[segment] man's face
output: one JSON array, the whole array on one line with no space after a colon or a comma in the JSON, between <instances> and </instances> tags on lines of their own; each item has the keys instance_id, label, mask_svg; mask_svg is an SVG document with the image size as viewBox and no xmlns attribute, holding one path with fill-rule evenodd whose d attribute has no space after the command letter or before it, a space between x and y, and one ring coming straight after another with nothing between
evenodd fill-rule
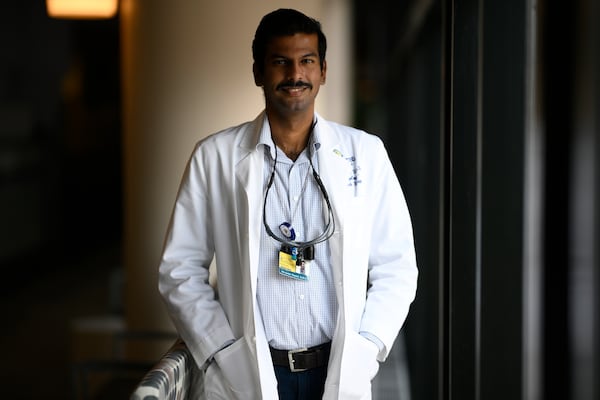
<instances>
[{"instance_id":1,"label":"man's face","mask_svg":"<svg viewBox=\"0 0 600 400\"><path fill-rule=\"evenodd\" d=\"M274 38L267 46L264 64L264 72L260 72L255 64L254 69L254 75L256 84L263 87L267 110L272 111L282 116L288 116L306 111L313 112L314 101L318 93L321 84L325 84L326 70L326 64L321 68L318 50L318 39L317 34L308 34L298 33L291 36L283 36Z\"/></svg>"}]
</instances>

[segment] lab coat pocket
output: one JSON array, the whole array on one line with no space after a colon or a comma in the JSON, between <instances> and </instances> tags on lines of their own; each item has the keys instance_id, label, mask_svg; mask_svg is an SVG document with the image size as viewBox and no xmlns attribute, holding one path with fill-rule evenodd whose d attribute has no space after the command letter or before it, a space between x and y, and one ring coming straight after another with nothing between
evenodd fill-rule
<instances>
[{"instance_id":1,"label":"lab coat pocket","mask_svg":"<svg viewBox=\"0 0 600 400\"><path fill-rule=\"evenodd\" d=\"M341 398L348 399L359 399L370 398L371 390L371 382L379 370L379 363L377 360L377 355L379 351L376 344L367 339L354 331L348 334L344 348L343 363L340 379L340 392Z\"/></svg>"},{"instance_id":2,"label":"lab coat pocket","mask_svg":"<svg viewBox=\"0 0 600 400\"><path fill-rule=\"evenodd\" d=\"M204 392L206 400L227 400L232 398L233 394L227 386L222 372L219 366L213 361L206 370L204 374Z\"/></svg>"},{"instance_id":3,"label":"lab coat pocket","mask_svg":"<svg viewBox=\"0 0 600 400\"><path fill-rule=\"evenodd\" d=\"M213 375L208 374L213 369L212 365L207 371L206 385L214 387L213 394L222 394L224 399L231 399L248 400L259 399L257 369L256 363L253 362L249 347L245 339L241 338L231 345L215 354L215 366ZM215 379L215 382L208 382L211 377ZM207 389L207 398L211 398Z\"/></svg>"}]
</instances>

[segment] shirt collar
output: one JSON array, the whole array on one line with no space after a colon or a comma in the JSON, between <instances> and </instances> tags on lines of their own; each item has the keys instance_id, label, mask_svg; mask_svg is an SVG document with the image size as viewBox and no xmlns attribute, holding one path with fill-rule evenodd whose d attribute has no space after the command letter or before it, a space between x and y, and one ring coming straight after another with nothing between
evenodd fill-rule
<instances>
[{"instance_id":1,"label":"shirt collar","mask_svg":"<svg viewBox=\"0 0 600 400\"><path fill-rule=\"evenodd\" d=\"M260 145L264 146L268 149L272 159L275 159L275 154L274 143L272 139L271 134L270 125L268 121L268 118L265 113L257 145L257 150ZM321 146L320 129L318 129L318 124L319 118L315 113L314 120L314 125L313 130L309 144L309 147L313 148L312 157L315 153Z\"/></svg>"}]
</instances>

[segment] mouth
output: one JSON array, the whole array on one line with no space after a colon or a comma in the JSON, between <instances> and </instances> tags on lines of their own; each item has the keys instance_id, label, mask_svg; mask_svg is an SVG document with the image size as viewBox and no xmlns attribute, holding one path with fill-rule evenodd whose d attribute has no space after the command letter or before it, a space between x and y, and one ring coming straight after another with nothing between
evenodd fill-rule
<instances>
[{"instance_id":1,"label":"mouth","mask_svg":"<svg viewBox=\"0 0 600 400\"><path fill-rule=\"evenodd\" d=\"M298 96L306 90L309 88L305 87L285 87L287 88L282 88L281 91L283 91L287 93L288 95L293 96Z\"/></svg>"},{"instance_id":2,"label":"mouth","mask_svg":"<svg viewBox=\"0 0 600 400\"><path fill-rule=\"evenodd\" d=\"M283 91L292 96L297 96L301 94L306 90L312 89L312 85L306 82L298 81L300 82L292 83L288 82L281 84L277 86L277 90Z\"/></svg>"}]
</instances>

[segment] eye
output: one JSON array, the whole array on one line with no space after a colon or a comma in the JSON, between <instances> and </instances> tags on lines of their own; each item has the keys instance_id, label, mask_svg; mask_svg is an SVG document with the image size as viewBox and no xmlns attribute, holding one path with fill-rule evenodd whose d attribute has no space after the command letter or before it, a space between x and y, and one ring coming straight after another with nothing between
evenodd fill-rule
<instances>
[{"instance_id":1,"label":"eye","mask_svg":"<svg viewBox=\"0 0 600 400\"><path fill-rule=\"evenodd\" d=\"M287 60L283 59L276 59L274 60L273 61L273 65L285 65L287 64Z\"/></svg>"},{"instance_id":2,"label":"eye","mask_svg":"<svg viewBox=\"0 0 600 400\"><path fill-rule=\"evenodd\" d=\"M305 64L311 64L315 63L315 60L311 58L307 58L302 60L302 62Z\"/></svg>"}]
</instances>

